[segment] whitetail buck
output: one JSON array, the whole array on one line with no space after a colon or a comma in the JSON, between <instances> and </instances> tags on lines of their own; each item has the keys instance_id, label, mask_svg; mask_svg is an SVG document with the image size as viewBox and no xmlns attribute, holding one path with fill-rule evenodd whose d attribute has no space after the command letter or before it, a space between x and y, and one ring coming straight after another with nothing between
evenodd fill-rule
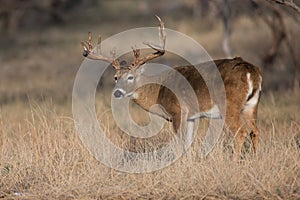
<instances>
[{"instance_id":1,"label":"whitetail buck","mask_svg":"<svg viewBox=\"0 0 300 200\"><path fill-rule=\"evenodd\" d=\"M256 125L257 113L261 92L262 77L259 68L245 61L239 57L231 59L225 59L215 60L211 62L217 66L224 84L226 93L226 117L225 122L231 132L235 137L235 152L239 157L246 137L250 134L253 145L254 153L257 149L259 131ZM164 24L158 16L159 23L159 30L160 46L144 43L156 52L146 56L141 57L139 49L133 49L134 59L130 66L122 67L119 62L114 56L111 58L105 56L98 52L94 52L91 42L92 39L90 33L88 41L81 43L84 49L83 55L91 59L109 61L116 71L115 78L116 85L113 92L114 98L130 98L137 104L149 112L152 105L157 104L161 105L163 110L154 112L156 114L164 118L172 123L175 132L179 131L181 121L181 109L175 95L167 88L161 85L155 84L149 84L138 87L136 85L141 85L139 82L144 75L141 66L151 60L164 55L166 36L164 30ZM196 68L192 66L181 66L173 68L178 72L185 77L195 92L198 100L199 109L197 113L189 108L187 111L187 120L191 122L198 118L204 117L213 118L217 118L221 117L215 104L211 98L207 86ZM199 65L208 65L211 63L205 63ZM100 39L97 44L100 45Z\"/></svg>"}]
</instances>

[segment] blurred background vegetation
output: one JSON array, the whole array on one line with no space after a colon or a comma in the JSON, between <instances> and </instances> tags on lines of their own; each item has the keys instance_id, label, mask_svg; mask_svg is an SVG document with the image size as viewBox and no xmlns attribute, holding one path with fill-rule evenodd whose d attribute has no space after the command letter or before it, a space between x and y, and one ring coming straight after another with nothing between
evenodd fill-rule
<instances>
[{"instance_id":1,"label":"blurred background vegetation","mask_svg":"<svg viewBox=\"0 0 300 200\"><path fill-rule=\"evenodd\" d=\"M52 100L59 104L63 104L71 99L73 82L77 71L83 59L80 41L86 39L88 31L102 35L104 39L121 31L138 27L153 26L157 24L154 15L159 15L164 21L167 27L187 34L203 45L208 52L214 59L239 56L261 68L264 79L264 91L287 91L299 92L299 53L300 43L299 36L300 30L299 11L297 6L300 2L295 0L293 4L286 4L287 1L249 0L242 1L236 0L167 0L161 1L139 0L114 0L110 1L98 0L0 0L0 105L9 104L16 102L27 102L29 98L38 101ZM113 84L113 76L108 76L106 82Z\"/></svg>"}]
</instances>

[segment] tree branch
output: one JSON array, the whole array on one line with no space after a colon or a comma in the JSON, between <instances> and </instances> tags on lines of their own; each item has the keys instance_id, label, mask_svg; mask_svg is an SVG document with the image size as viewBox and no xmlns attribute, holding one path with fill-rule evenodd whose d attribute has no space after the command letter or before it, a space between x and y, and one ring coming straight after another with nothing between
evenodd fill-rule
<instances>
[{"instance_id":1,"label":"tree branch","mask_svg":"<svg viewBox=\"0 0 300 200\"><path fill-rule=\"evenodd\" d=\"M293 2L293 0L268 0L274 2L275 2L275 3L284 5L289 7L293 9L297 12L300 13L300 7Z\"/></svg>"}]
</instances>

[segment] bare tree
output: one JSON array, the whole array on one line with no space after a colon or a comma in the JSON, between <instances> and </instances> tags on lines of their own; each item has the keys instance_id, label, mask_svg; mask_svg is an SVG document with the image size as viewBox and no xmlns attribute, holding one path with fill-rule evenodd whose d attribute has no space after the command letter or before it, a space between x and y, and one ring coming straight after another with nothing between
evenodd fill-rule
<instances>
[{"instance_id":1,"label":"bare tree","mask_svg":"<svg viewBox=\"0 0 300 200\"><path fill-rule=\"evenodd\" d=\"M216 7L217 14L213 20L217 17L221 20L223 27L223 31L222 48L226 57L230 58L234 53L230 47L230 41L231 33L234 31L232 25L239 15L248 15L252 20L256 16L260 17L271 32L270 42L271 44L269 48L264 55L260 57L264 69L270 71L276 70L274 63L279 61L278 57L284 58L286 69L289 69L294 75L295 85L299 88L299 71L298 67L300 62L297 55L295 43L293 42L292 33L289 29L285 21L287 16L292 17L295 22L299 23L299 6L292 0L252 0L248 1L228 0L211 0L209 4L205 4L200 0L196 1L200 6L204 6L206 10L202 8L208 15L212 6L206 6L212 4L215 9ZM284 55L284 57L280 56Z\"/></svg>"},{"instance_id":2,"label":"bare tree","mask_svg":"<svg viewBox=\"0 0 300 200\"><path fill-rule=\"evenodd\" d=\"M294 66L295 65L297 65L297 61L295 53L290 41L287 37L288 36L287 31L287 29L283 19L283 12L277 5L273 4L269 4L268 8L270 9L271 13L271 17L267 16L264 11L263 13L263 8L254 0L252 0L253 4L254 7L258 14L268 26L270 29L272 33L273 39L272 46L263 60L266 65L272 64L274 60L278 54L278 52L280 49L280 45L284 42L286 43L287 47L292 58Z\"/></svg>"},{"instance_id":3,"label":"bare tree","mask_svg":"<svg viewBox=\"0 0 300 200\"><path fill-rule=\"evenodd\" d=\"M281 51L282 51L282 45L286 45L287 50L287 54L286 56L290 58L291 62L294 67L293 73L294 75L294 87L297 88L299 87L299 72L298 65L299 61L292 43L285 23L284 22L284 17L285 11L278 3L286 5L293 5L288 3L294 3L291 1L267 0L265 1L251 0L252 5L256 12L267 25L271 31L272 35L272 43L270 48L264 56L263 54L262 60L264 68L268 70L272 70L273 64Z\"/></svg>"},{"instance_id":4,"label":"bare tree","mask_svg":"<svg viewBox=\"0 0 300 200\"><path fill-rule=\"evenodd\" d=\"M231 26L229 22L230 12L230 8L228 0L223 0L222 7L220 14L222 20L224 31L223 36L222 47L225 54L227 58L232 58L232 53L231 48L229 44L229 41L231 33Z\"/></svg>"}]
</instances>

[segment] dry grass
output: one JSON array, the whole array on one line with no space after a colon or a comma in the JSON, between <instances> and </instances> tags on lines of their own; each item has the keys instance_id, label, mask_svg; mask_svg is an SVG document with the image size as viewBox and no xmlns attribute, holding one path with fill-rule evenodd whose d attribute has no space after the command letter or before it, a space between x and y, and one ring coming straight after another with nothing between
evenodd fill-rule
<instances>
[{"instance_id":1,"label":"dry grass","mask_svg":"<svg viewBox=\"0 0 300 200\"><path fill-rule=\"evenodd\" d=\"M36 105L29 107L20 104L2 107L0 116L0 168L1 172L0 187L0 198L49 199L117 199L131 198L142 199L176 199L180 198L187 199L300 199L300 169L299 162L300 158L299 139L300 127L299 104L298 106L299 96L289 95L289 99L281 98L272 94L263 99L260 109L259 127L261 131L258 157L252 157L250 152L241 162L233 162L230 151L224 151L224 147L220 145L213 151L207 159L203 160L196 158L195 147L186 155L170 166L162 170L151 173L141 174L130 174L122 173L104 166L92 157L83 146L76 133L72 118L67 114L65 109L58 108L48 104L41 106Z\"/></svg>"},{"instance_id":2,"label":"dry grass","mask_svg":"<svg viewBox=\"0 0 300 200\"><path fill-rule=\"evenodd\" d=\"M94 23L70 27L53 27L27 33L21 33L15 38L0 37L1 48L0 63L0 199L300 199L300 120L299 95L288 92L283 94L275 93L264 94L259 111L259 127L261 134L257 157L252 156L251 152L246 152L242 162L233 162L231 152L222 143L216 147L207 159L201 160L196 157L202 132L189 152L172 165L162 170L151 173L139 174L127 174L108 168L93 158L83 146L76 132L72 118L70 101L73 81L82 58L79 41L86 38L86 32L91 31L96 34L101 33L105 38L120 31L141 26L152 26L155 21L151 12L151 18L144 15L135 22L118 19L117 14L113 21L96 19ZM255 64L259 64L259 57L270 47L266 40L270 35L261 21L254 23L248 19L242 18L236 22L231 44L234 52ZM214 30L203 30L199 21L182 18L181 20L165 16L167 27L186 33L201 43L214 58L223 57L223 53L220 47L222 34L221 24L217 23ZM167 123L165 133L151 141L134 141L120 131L114 123L104 124L109 137L115 143L124 148L138 151L144 148L150 148L168 140L169 129ZM290 58L282 56L277 60L274 73L264 74L265 86L269 88L280 88L284 79L292 80L289 66L284 66ZM111 120L110 101L99 101L97 105L99 120L106 122ZM299 41L296 36L300 28L292 23L294 45L298 47ZM142 120L135 111L132 118L142 122L147 120L147 115ZM91 19L95 13L100 13L97 7L94 12L86 12ZM113 76L107 76L106 84L112 84ZM37 103L25 103L32 99ZM74 17L75 25L78 19ZM113 12L119 13L120 9Z\"/></svg>"}]
</instances>

